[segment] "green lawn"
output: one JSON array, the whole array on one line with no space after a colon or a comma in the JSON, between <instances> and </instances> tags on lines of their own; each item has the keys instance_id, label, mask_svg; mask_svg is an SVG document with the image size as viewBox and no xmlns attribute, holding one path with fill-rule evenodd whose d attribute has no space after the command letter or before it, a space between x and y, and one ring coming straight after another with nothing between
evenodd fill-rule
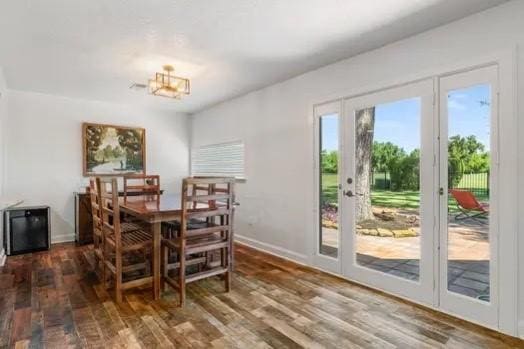
<instances>
[{"instance_id":1,"label":"green lawn","mask_svg":"<svg viewBox=\"0 0 524 349\"><path fill-rule=\"evenodd\" d=\"M371 196L372 205L382 207L400 208L407 209L418 209L420 205L420 196L418 191L406 191L396 192L379 190L375 191L372 191Z\"/></svg>"},{"instance_id":2,"label":"green lawn","mask_svg":"<svg viewBox=\"0 0 524 349\"><path fill-rule=\"evenodd\" d=\"M419 191L403 191L397 192L382 190L373 190L371 196L373 206L408 209L417 209L419 206ZM337 204L337 175L333 174L323 174L322 179L323 198L325 202ZM478 182L473 181L472 178L464 178L469 175L466 174L459 185L460 188L462 183L467 183L469 188L475 188L471 185L477 183L479 188L484 188L486 178L478 180ZM451 196L449 199L449 206L451 211L456 211L456 202ZM477 195L477 198L481 201L488 201L487 197Z\"/></svg>"}]
</instances>

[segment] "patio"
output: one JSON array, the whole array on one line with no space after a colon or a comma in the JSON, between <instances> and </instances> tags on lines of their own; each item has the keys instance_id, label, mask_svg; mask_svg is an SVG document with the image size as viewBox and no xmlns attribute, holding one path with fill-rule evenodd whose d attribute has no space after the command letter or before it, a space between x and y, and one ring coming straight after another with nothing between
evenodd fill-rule
<instances>
[{"instance_id":1,"label":"patio","mask_svg":"<svg viewBox=\"0 0 524 349\"><path fill-rule=\"evenodd\" d=\"M449 220L449 243L448 290L471 297L489 300L489 252L488 226L471 220L457 222L451 214ZM392 275L412 280L419 280L420 236L399 238L375 236L356 234L357 252L357 264ZM323 242L322 251L336 257L338 242L338 231L334 229L323 228Z\"/></svg>"}]
</instances>

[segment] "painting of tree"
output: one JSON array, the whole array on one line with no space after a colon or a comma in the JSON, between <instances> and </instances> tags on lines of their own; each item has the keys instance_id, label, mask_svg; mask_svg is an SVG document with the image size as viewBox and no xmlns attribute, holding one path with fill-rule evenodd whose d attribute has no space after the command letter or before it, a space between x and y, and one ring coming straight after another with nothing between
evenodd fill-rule
<instances>
[{"instance_id":1,"label":"painting of tree","mask_svg":"<svg viewBox=\"0 0 524 349\"><path fill-rule=\"evenodd\" d=\"M133 173L145 173L145 130L141 128L136 128L108 125L93 124L83 123L84 176L101 175L119 175Z\"/></svg>"}]
</instances>

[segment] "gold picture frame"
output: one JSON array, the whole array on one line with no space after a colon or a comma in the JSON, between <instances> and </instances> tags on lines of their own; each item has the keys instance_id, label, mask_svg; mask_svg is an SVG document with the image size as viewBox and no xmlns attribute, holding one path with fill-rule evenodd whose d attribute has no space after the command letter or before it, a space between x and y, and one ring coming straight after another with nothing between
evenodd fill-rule
<instances>
[{"instance_id":1,"label":"gold picture frame","mask_svg":"<svg viewBox=\"0 0 524 349\"><path fill-rule=\"evenodd\" d=\"M120 176L130 174L146 174L146 134L144 128L121 126L105 124L87 123L82 123L82 130L83 154L83 176Z\"/></svg>"}]
</instances>

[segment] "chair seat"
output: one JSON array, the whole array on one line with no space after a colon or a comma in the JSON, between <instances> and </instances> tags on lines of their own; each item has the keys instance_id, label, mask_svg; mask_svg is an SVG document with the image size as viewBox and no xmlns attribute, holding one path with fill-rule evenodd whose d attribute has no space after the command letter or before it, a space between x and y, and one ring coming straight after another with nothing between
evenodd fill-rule
<instances>
[{"instance_id":1,"label":"chair seat","mask_svg":"<svg viewBox=\"0 0 524 349\"><path fill-rule=\"evenodd\" d=\"M121 224L120 226L123 233L131 232L137 230L144 230L144 227L138 223L132 222L121 222Z\"/></svg>"},{"instance_id":2,"label":"chair seat","mask_svg":"<svg viewBox=\"0 0 524 349\"><path fill-rule=\"evenodd\" d=\"M195 229L199 229L207 227L209 227L209 223L196 219L190 219L188 225L188 230ZM163 222L162 224L167 227L172 229L179 230L181 225L179 221L171 221L167 222Z\"/></svg>"},{"instance_id":3,"label":"chair seat","mask_svg":"<svg viewBox=\"0 0 524 349\"><path fill-rule=\"evenodd\" d=\"M123 250L127 251L131 250L140 249L152 245L152 234L143 230L136 230L128 232L122 233L121 242L122 240L122 246ZM114 235L107 236L107 241L114 246L116 244Z\"/></svg>"},{"instance_id":4,"label":"chair seat","mask_svg":"<svg viewBox=\"0 0 524 349\"><path fill-rule=\"evenodd\" d=\"M186 238L185 251L186 254L198 253L202 252L211 251L218 249L227 247L229 243L226 239L217 234L213 234L200 237L190 238ZM162 243L170 248L175 249L180 248L181 238L176 238L174 239L163 239Z\"/></svg>"}]
</instances>

